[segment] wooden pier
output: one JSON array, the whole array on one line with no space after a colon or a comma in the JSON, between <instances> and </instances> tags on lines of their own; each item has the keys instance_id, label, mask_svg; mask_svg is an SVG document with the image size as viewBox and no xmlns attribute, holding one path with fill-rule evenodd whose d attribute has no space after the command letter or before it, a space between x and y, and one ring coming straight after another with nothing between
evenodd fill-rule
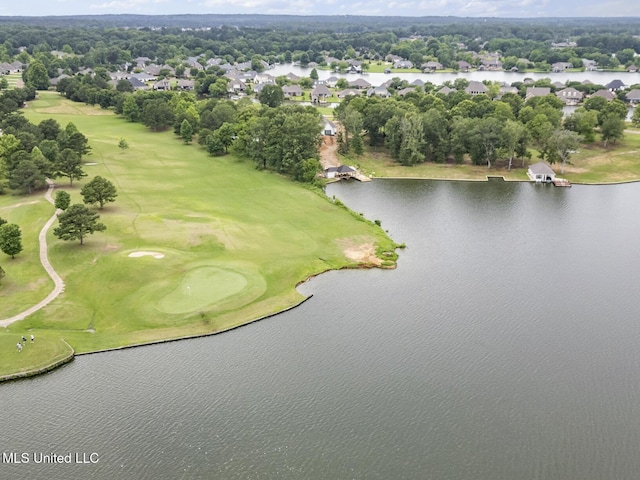
<instances>
[{"instance_id":1,"label":"wooden pier","mask_svg":"<svg viewBox=\"0 0 640 480\"><path fill-rule=\"evenodd\" d=\"M571 183L566 179L556 177L556 178L553 179L552 183L557 187L571 187Z\"/></svg>"}]
</instances>

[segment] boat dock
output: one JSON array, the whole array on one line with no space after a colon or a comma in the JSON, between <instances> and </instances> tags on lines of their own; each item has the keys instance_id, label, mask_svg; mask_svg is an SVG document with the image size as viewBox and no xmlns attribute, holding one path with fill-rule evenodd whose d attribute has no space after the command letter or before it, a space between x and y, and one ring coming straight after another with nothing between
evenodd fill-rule
<instances>
[{"instance_id":1,"label":"boat dock","mask_svg":"<svg viewBox=\"0 0 640 480\"><path fill-rule=\"evenodd\" d=\"M557 187L571 187L571 183L566 179L555 177L552 181L553 185Z\"/></svg>"},{"instance_id":2,"label":"boat dock","mask_svg":"<svg viewBox=\"0 0 640 480\"><path fill-rule=\"evenodd\" d=\"M370 182L371 180L371 178L356 170L355 174L352 177L362 182Z\"/></svg>"}]
</instances>

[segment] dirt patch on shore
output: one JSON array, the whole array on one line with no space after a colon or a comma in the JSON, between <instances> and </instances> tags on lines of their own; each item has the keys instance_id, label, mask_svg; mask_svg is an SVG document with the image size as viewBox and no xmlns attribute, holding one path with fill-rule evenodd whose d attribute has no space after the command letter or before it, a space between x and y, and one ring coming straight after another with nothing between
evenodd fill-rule
<instances>
[{"instance_id":1,"label":"dirt patch on shore","mask_svg":"<svg viewBox=\"0 0 640 480\"><path fill-rule=\"evenodd\" d=\"M381 266L383 261L376 255L376 247L372 242L360 243L350 240L340 241L345 256L349 259L360 264L366 265Z\"/></svg>"}]
</instances>

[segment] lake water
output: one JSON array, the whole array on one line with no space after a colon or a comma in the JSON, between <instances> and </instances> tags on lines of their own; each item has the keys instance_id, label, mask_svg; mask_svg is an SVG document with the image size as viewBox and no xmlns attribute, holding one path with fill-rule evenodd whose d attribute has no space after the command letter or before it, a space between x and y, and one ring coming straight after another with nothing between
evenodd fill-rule
<instances>
[{"instance_id":1,"label":"lake water","mask_svg":"<svg viewBox=\"0 0 640 480\"><path fill-rule=\"evenodd\" d=\"M615 79L620 79L627 85L640 84L640 73L616 72L586 72L538 73L528 72L522 73L502 71L474 71L463 73L407 73L400 71L394 71L389 74L364 72L360 74L343 74L332 72L328 70L317 69L319 79L323 80L333 76L353 80L357 78L364 78L374 86L380 85L394 77L399 77L411 82L417 79L439 85L448 80L453 81L457 78L465 78L469 80L482 81L487 80L510 84L516 82L520 82L527 78L531 78L535 80L549 78L553 82L559 81L563 83L570 81L581 81L588 80L595 84L605 85ZM277 76L293 73L301 77L308 77L312 69L282 63L267 71L270 75Z\"/></svg>"},{"instance_id":2,"label":"lake water","mask_svg":"<svg viewBox=\"0 0 640 480\"><path fill-rule=\"evenodd\" d=\"M371 219L379 219L397 242L407 242L396 270L340 271L319 276L301 287L302 293L315 295L298 309L219 336L81 357L50 375L0 386L0 412L3 452L25 452L32 462L18 465L0 464L0 478L94 479L356 479L571 480L636 479L640 470L640 249L636 248L640 232L640 185L554 187L524 183L375 180L367 184L343 183L329 186L328 192ZM97 464L34 464L33 453L97 455Z\"/></svg>"}]
</instances>

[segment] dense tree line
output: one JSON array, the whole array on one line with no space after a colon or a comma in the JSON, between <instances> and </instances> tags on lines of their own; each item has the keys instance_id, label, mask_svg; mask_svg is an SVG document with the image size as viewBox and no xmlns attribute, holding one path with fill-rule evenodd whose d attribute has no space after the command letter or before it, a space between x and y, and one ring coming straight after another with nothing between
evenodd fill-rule
<instances>
[{"instance_id":1,"label":"dense tree line","mask_svg":"<svg viewBox=\"0 0 640 480\"><path fill-rule=\"evenodd\" d=\"M45 186L47 178L66 177L71 182L85 176L80 159L90 151L87 138L71 122L62 128L55 119L42 120L37 126L30 122L18 110L18 102L22 105L26 94L20 90L5 91L0 98L0 106L8 107L0 113L0 128L2 132L0 139L0 192L6 184L10 189L22 193L30 193Z\"/></svg>"},{"instance_id":2,"label":"dense tree line","mask_svg":"<svg viewBox=\"0 0 640 480\"><path fill-rule=\"evenodd\" d=\"M401 21L354 17L346 22L334 17L320 18L315 22L305 22L305 17L291 17L286 20L263 22L256 16L254 22L222 23L231 19L222 16L212 28L183 30L179 27L180 19L172 17L156 17L157 22L166 23L173 18L179 23L161 28L121 28L111 21L95 21L90 28L82 27L82 22L70 22L71 26L48 27L36 26L22 19L0 24L0 61L19 60L26 64L38 60L38 80L45 70L49 78L57 77L62 72L73 75L85 67L115 70L139 57L147 57L159 65L166 63L174 67L189 68L182 62L186 57L221 58L228 63L250 61L258 70L260 58L270 63L295 61L323 63L326 55L341 60L352 58L379 60L390 54L398 55L417 63L436 59L446 67L455 68L458 60L477 62L472 52L497 52L504 58L506 68L517 66L520 59L527 58L532 66L543 68L556 62L571 62L577 67L581 58L596 60L602 68L612 68L620 64L627 65L637 60L632 53L640 51L640 22L633 19L620 21L589 19L558 21L488 19L484 23L462 19L414 18ZM552 43L574 38L577 45L554 49ZM63 52L54 56L51 51ZM530 65L520 63L520 68Z\"/></svg>"}]
</instances>

